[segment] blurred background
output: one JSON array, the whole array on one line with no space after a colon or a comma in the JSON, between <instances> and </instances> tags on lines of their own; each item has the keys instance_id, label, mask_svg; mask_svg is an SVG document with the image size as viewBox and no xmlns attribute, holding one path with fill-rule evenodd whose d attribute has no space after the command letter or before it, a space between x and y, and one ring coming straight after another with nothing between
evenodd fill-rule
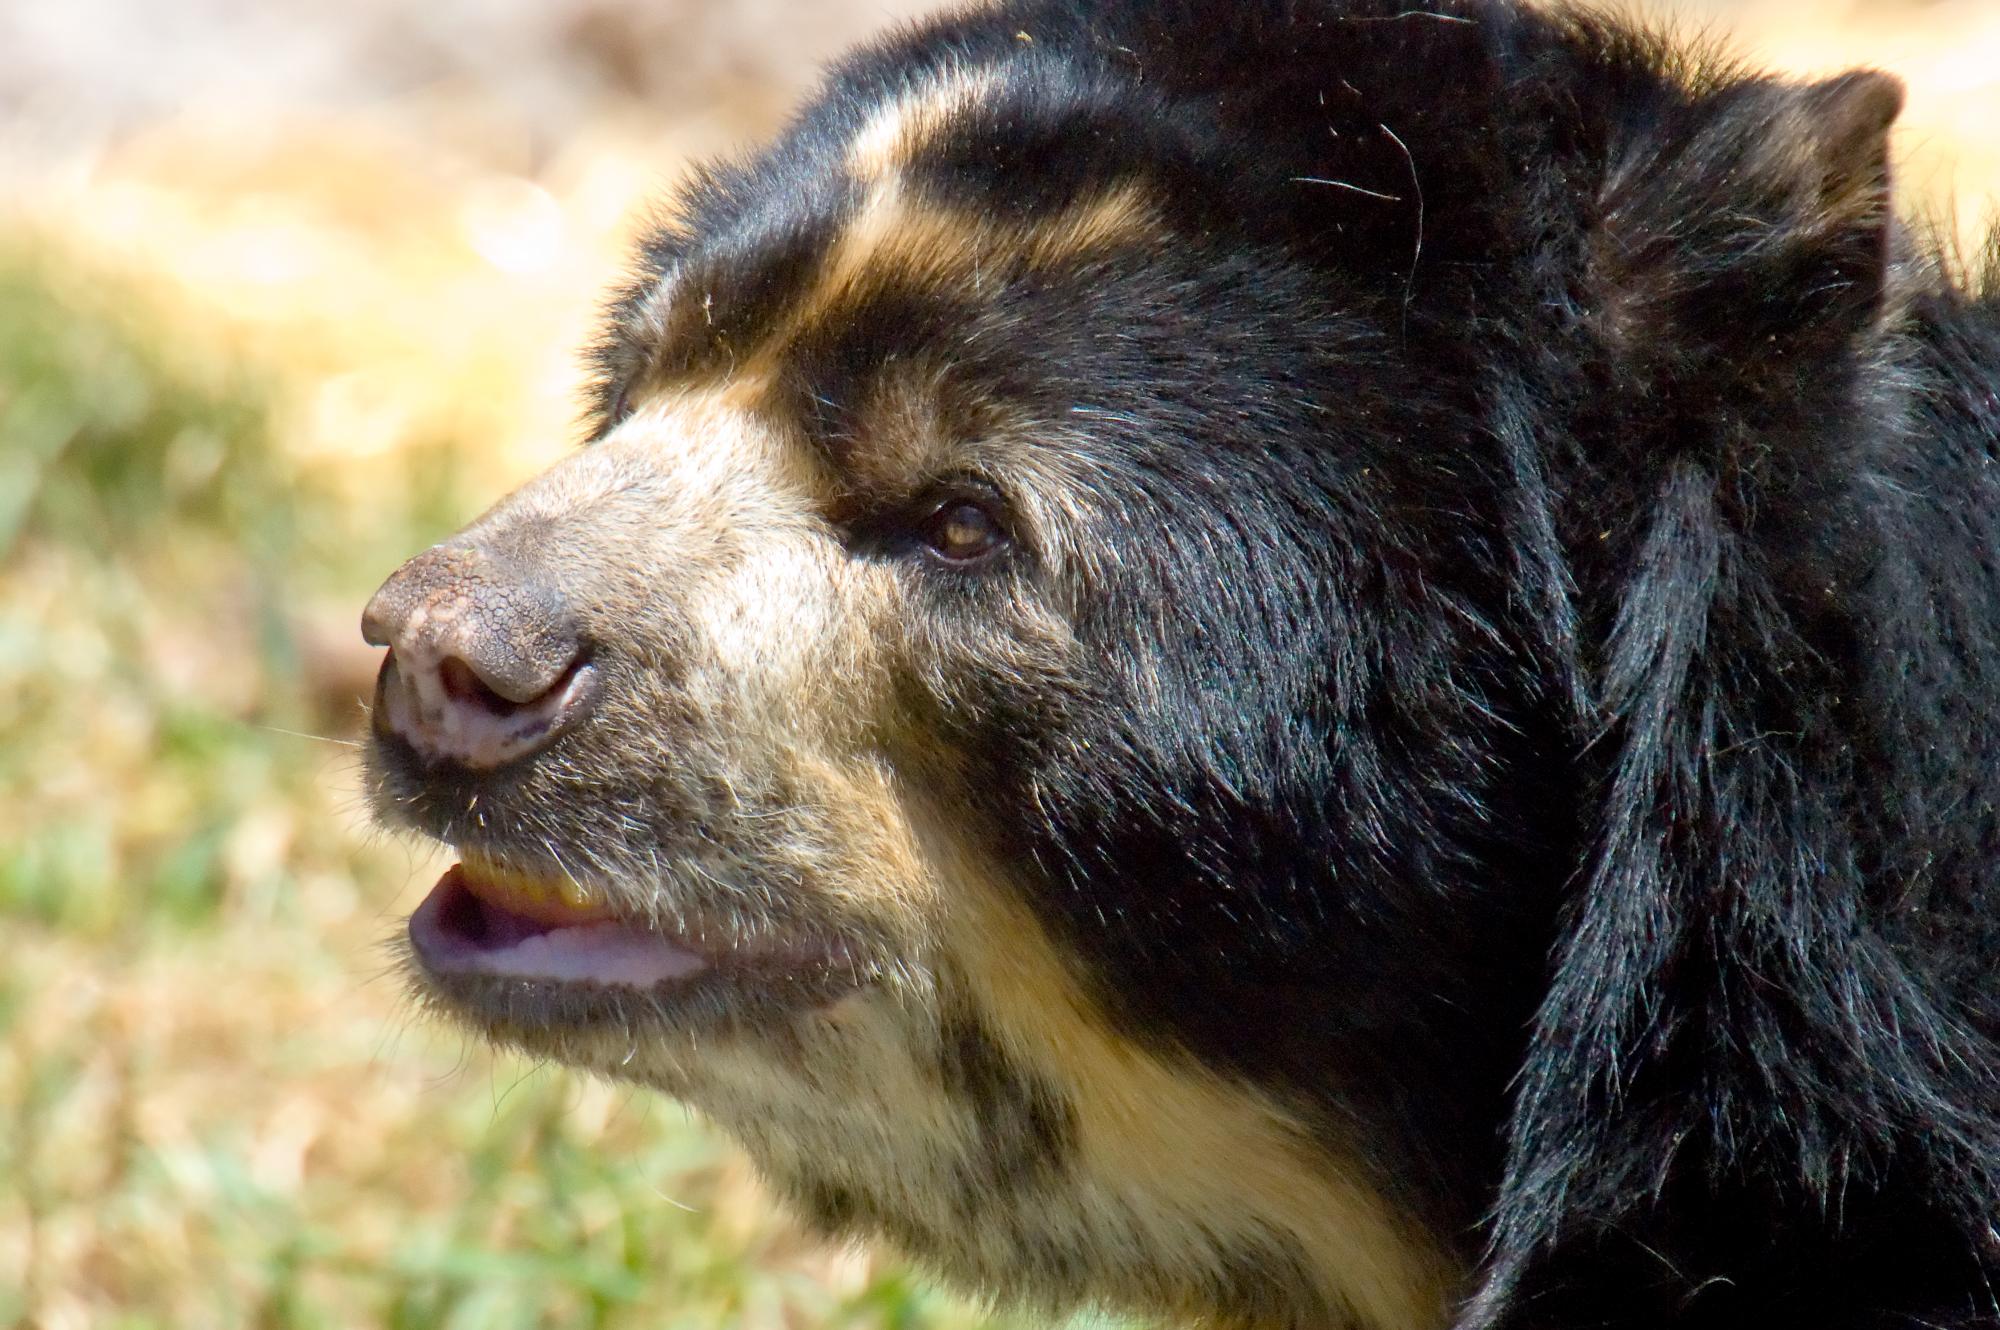
<instances>
[{"instance_id":1,"label":"blurred background","mask_svg":"<svg viewBox=\"0 0 2000 1330\"><path fill-rule=\"evenodd\" d=\"M375 664L355 631L360 605L383 575L572 445L578 378L572 358L642 216L690 163L771 132L826 57L925 6L913 0L9 0L0 4L0 1326L957 1327L1001 1324L883 1263L805 1242L764 1204L739 1160L675 1104L488 1053L407 1013L383 946L443 866L419 848L368 833L352 748ZM1913 93L1900 138L1906 199L1977 233L2000 175L2000 6L1988 0L1659 0L1649 11L1801 74L1868 62L1903 74Z\"/></svg>"}]
</instances>

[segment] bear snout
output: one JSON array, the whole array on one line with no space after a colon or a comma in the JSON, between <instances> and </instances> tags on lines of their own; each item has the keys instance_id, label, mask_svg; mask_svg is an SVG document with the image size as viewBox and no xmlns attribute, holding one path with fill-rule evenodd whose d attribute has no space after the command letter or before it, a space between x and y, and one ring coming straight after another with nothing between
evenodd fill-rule
<instances>
[{"instance_id":1,"label":"bear snout","mask_svg":"<svg viewBox=\"0 0 2000 1330\"><path fill-rule=\"evenodd\" d=\"M586 643L561 591L477 546L442 545L407 562L383 584L364 611L361 630L368 643L389 648L378 677L374 724L378 733L400 739L427 762L451 762L475 770L490 769L538 753L587 714L597 692Z\"/></svg>"}]
</instances>

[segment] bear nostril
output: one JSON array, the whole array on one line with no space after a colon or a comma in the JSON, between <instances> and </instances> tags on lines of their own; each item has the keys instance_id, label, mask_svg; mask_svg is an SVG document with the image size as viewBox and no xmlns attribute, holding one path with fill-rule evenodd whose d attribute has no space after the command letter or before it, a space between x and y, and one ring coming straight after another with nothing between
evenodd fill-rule
<instances>
[{"instance_id":1,"label":"bear nostril","mask_svg":"<svg viewBox=\"0 0 2000 1330\"><path fill-rule=\"evenodd\" d=\"M579 649L559 675L526 700L516 701L502 693L475 664L459 655L435 655L416 650L412 661L394 647L386 654L378 680L375 724L378 732L402 739L427 761L451 760L474 770L486 770L542 750L591 712L600 683L585 652Z\"/></svg>"},{"instance_id":2,"label":"bear nostril","mask_svg":"<svg viewBox=\"0 0 2000 1330\"><path fill-rule=\"evenodd\" d=\"M479 708L497 717L509 717L529 705L534 699L516 702L501 694L488 684L470 664L455 656L447 656L439 664L438 671L444 693L455 702Z\"/></svg>"}]
</instances>

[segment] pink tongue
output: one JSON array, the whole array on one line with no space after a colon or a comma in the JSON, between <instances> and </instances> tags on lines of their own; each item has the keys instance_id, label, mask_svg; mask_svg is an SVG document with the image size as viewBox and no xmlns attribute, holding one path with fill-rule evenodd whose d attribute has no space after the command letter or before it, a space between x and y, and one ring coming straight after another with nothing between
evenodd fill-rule
<instances>
[{"instance_id":1,"label":"pink tongue","mask_svg":"<svg viewBox=\"0 0 2000 1330\"><path fill-rule=\"evenodd\" d=\"M468 959L467 968L503 976L648 987L669 980L684 978L705 969L707 962L700 955L681 949L657 934L637 932L612 921L549 930L500 949L480 952Z\"/></svg>"}]
</instances>

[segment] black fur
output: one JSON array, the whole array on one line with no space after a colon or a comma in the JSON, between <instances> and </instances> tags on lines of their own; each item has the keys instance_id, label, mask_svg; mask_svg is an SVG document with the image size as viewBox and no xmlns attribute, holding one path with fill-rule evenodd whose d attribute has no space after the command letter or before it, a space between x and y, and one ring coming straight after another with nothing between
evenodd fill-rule
<instances>
[{"instance_id":1,"label":"black fur","mask_svg":"<svg viewBox=\"0 0 2000 1330\"><path fill-rule=\"evenodd\" d=\"M938 580L933 631L943 635L1023 584L1070 616L1089 660L1043 677L1014 666L911 681L908 706L968 757L979 812L1128 1031L1266 1085L1365 1147L1405 1200L1483 1264L1466 1327L2000 1326L2000 810L2000 308L1955 280L1892 219L1884 138L1898 95L1871 75L1809 87L1761 77L1588 13L1462 0L1020 0L930 25L852 59L770 153L712 176L657 238L600 354L605 429L626 381L712 369L769 333L860 196L840 158L870 110L942 66L999 66L1004 86L919 150L905 175L924 199L1027 225L1130 181L1162 200L1173 242L996 281L988 291L867 292L789 347L788 383L832 451L885 365L929 357L947 383L1079 444L1092 485L1081 575L1053 580L1031 548L977 576ZM637 327L642 295L670 267L712 297L664 340ZM1020 1130L1064 1145L1061 1112L1017 1084ZM999 1075L976 1031L949 1050L945 1077ZM808 1206L835 1225L857 1202L829 1193Z\"/></svg>"}]
</instances>

